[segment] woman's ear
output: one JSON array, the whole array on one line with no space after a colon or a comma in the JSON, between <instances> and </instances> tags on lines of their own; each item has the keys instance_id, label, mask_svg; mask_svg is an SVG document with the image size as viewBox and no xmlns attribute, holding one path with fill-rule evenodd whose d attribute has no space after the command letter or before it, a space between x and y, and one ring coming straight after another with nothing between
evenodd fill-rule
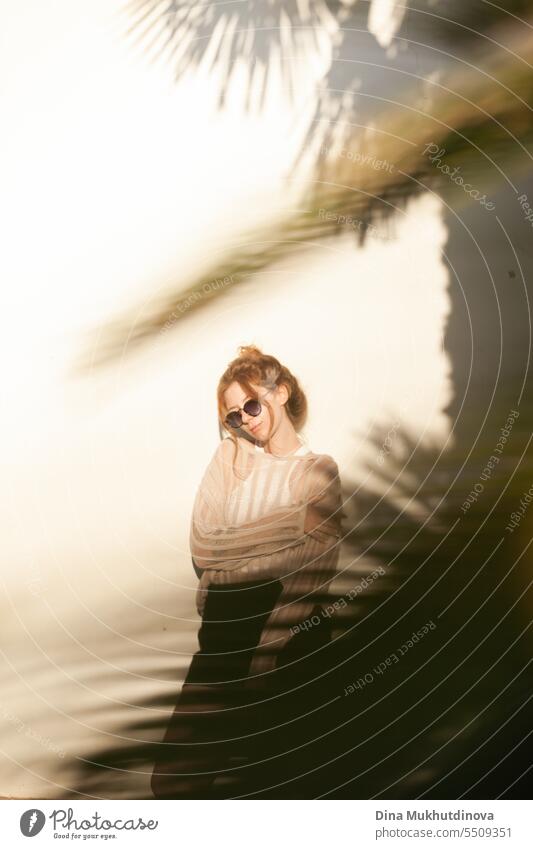
<instances>
[{"instance_id":1,"label":"woman's ear","mask_svg":"<svg viewBox=\"0 0 533 849\"><path fill-rule=\"evenodd\" d=\"M287 401L289 397L288 389L285 384L279 384L276 391L278 401L280 405L284 405Z\"/></svg>"}]
</instances>

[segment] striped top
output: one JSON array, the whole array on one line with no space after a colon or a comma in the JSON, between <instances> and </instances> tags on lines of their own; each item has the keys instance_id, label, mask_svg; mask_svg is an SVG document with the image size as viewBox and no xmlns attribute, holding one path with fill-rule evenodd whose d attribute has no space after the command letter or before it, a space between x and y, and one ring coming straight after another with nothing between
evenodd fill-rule
<instances>
[{"instance_id":1,"label":"striped top","mask_svg":"<svg viewBox=\"0 0 533 849\"><path fill-rule=\"evenodd\" d=\"M316 605L324 602L329 584L335 573L338 562L343 516L341 489L337 464L330 455L313 453L301 438L299 448L282 456L271 455L260 446L242 437L222 439L210 461L199 486L193 506L190 531L190 549L197 570L201 575L197 598L198 612L203 615L207 588L212 585L272 579L281 581L282 591L265 625L250 668L251 676L274 668L277 656L291 635L291 627L307 618ZM314 505L317 524L305 533L307 506Z\"/></svg>"},{"instance_id":2,"label":"striped top","mask_svg":"<svg viewBox=\"0 0 533 849\"><path fill-rule=\"evenodd\" d=\"M235 487L228 498L226 509L227 522L231 525L237 525L257 519L263 515L281 507L289 507L293 504L293 500L290 488L290 477L297 461L292 459L310 453L301 439L300 447L295 451L283 457L276 457L264 451L259 445L255 445L256 451L269 457L270 461L256 462L247 478Z\"/></svg>"}]
</instances>

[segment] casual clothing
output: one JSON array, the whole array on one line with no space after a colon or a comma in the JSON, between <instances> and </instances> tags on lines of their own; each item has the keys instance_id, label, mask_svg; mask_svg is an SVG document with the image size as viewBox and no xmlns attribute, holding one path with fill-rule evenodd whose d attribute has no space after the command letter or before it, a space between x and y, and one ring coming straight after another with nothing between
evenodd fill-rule
<instances>
[{"instance_id":1,"label":"casual clothing","mask_svg":"<svg viewBox=\"0 0 533 849\"><path fill-rule=\"evenodd\" d=\"M199 651L194 655L163 739L158 747L152 780L152 789L156 798L211 798L215 795L213 783L229 766L228 777L239 776L231 767L231 759L240 756L253 764L255 738L247 735L253 728L252 704L255 700L252 693L244 687L251 659L266 620L281 590L281 586L277 581L266 585L262 581L221 586L207 591L204 616L198 635Z\"/></svg>"},{"instance_id":2,"label":"casual clothing","mask_svg":"<svg viewBox=\"0 0 533 849\"><path fill-rule=\"evenodd\" d=\"M300 763L310 756L307 741L314 740L317 733L313 724L321 713L320 676L329 662L320 650L330 641L330 618L324 617L310 629L297 634L279 655L281 666L268 676L268 693L248 677L250 663L266 620L282 590L280 582L259 581L210 587L207 591L204 616L198 635L200 650L194 655L163 739L159 745L151 781L154 797L162 799L206 799L258 794L281 781L290 780L288 793L302 793L302 798L310 798ZM296 759L291 749L298 750L300 757Z\"/></svg>"},{"instance_id":3,"label":"casual clothing","mask_svg":"<svg viewBox=\"0 0 533 849\"><path fill-rule=\"evenodd\" d=\"M197 602L203 620L198 634L199 650L194 656L159 751L151 780L155 798L216 798L215 778L223 774L231 792L246 794L269 785L268 771L271 767L277 776L290 775L294 759L287 750L314 737L307 725L313 718L313 677L319 675L321 649L330 639L330 618L318 614L337 565L343 513L338 467L331 456L313 454L302 440L298 449L280 458L270 454L257 444L237 437L237 456L233 464L234 442L228 437L219 444L201 480L192 510L190 544L194 567L200 578ZM307 505L313 502L322 521L309 534L304 531ZM290 629L311 616L313 628Z\"/></svg>"},{"instance_id":4,"label":"casual clothing","mask_svg":"<svg viewBox=\"0 0 533 849\"><path fill-rule=\"evenodd\" d=\"M312 453L302 440L297 450L281 457L266 452L262 447L243 438L236 438L237 452L234 460L234 440L226 437L217 447L200 483L193 508L190 535L190 550L197 569L202 572L197 598L199 612L203 615L206 588L261 579L281 581L282 591L265 625L250 667L250 674L259 674L274 669L279 652L291 637L291 628L309 617L316 604L324 600L338 563L343 512L340 482L337 464L330 455ZM304 531L307 508L312 502L323 520L309 534Z\"/></svg>"}]
</instances>

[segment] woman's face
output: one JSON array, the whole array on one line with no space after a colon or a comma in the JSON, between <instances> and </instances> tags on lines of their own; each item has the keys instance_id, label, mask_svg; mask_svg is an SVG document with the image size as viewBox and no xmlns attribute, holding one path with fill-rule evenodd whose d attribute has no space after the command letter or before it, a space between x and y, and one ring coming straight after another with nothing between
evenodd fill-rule
<instances>
[{"instance_id":1,"label":"woman's face","mask_svg":"<svg viewBox=\"0 0 533 849\"><path fill-rule=\"evenodd\" d=\"M239 409L242 417L242 429L253 436L257 441L265 441L271 428L272 418L269 409L263 402L263 396L271 406L275 426L285 413L284 405L287 399L287 389L282 385L273 390L269 390L256 384L251 384L255 394L252 396L248 395L238 382L233 382L224 393L224 400L228 412ZM252 417L242 410L243 404L251 397L257 397L262 404L262 409L258 416Z\"/></svg>"}]
</instances>

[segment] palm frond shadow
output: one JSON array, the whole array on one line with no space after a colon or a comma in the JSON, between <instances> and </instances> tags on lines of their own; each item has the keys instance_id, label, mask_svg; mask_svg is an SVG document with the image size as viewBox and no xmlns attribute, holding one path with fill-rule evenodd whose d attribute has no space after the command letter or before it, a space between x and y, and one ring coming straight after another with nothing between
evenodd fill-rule
<instances>
[{"instance_id":1,"label":"palm frond shadow","mask_svg":"<svg viewBox=\"0 0 533 849\"><path fill-rule=\"evenodd\" d=\"M530 640L528 630L532 597L527 560L514 558L503 528L533 467L531 461L519 470L512 485L504 491L508 478L497 472L486 483L482 498L465 512L460 509L492 450L489 438L480 441L465 466L465 446L446 450L421 445L401 427L382 466L373 461L369 469L381 495L345 479L345 507L350 517L338 579L328 601L337 601L332 642L311 655L283 668L285 694L266 709L257 737L256 764L236 762L219 783L222 798L376 798L496 798L522 798L524 781L516 780L527 767L528 701L531 693ZM155 742L100 751L81 767L79 792L103 792L107 770L131 770L150 775L155 758L160 756L165 723L146 718L130 722L124 733L151 739ZM525 438L532 433L533 409L516 426L507 457L518 465ZM373 435L374 456L379 457L391 428L385 425ZM157 706L172 708L174 696L158 698ZM153 701L138 706L153 709Z\"/></svg>"},{"instance_id":2,"label":"palm frond shadow","mask_svg":"<svg viewBox=\"0 0 533 849\"><path fill-rule=\"evenodd\" d=\"M477 182L486 189L502 183L503 168L508 176L530 164L526 146L532 137L529 104L533 89L531 40L526 26L516 22L505 34L506 48L492 52L464 48L470 60L468 70L462 65L447 67L439 83L431 84L431 95L427 107L418 108L422 82L425 78L427 59L421 74L407 75L395 88L395 102L376 96L392 73L401 76L391 64L380 74L367 72L365 84L370 88L369 99L357 98L358 122L343 125L341 138L352 157L331 152L319 155L317 167L301 188L292 211L239 237L185 279L181 276L140 311L137 306L112 319L97 333L91 333L73 369L81 375L136 352L146 345L155 343L163 332L175 333L188 321L217 300L233 294L236 288L248 285L258 273L322 240L352 231L357 244L363 243L370 227L383 224L404 208L411 198L424 191L434 191L457 210L466 202L465 191L429 159L428 148L445 150L451 166L468 171L469 179L478 172L484 177ZM346 74L355 74L348 63L335 63L332 72L332 87L354 86ZM358 40L367 39L369 34L361 33Z\"/></svg>"},{"instance_id":3,"label":"palm frond shadow","mask_svg":"<svg viewBox=\"0 0 533 849\"><path fill-rule=\"evenodd\" d=\"M144 52L163 59L172 66L176 82L191 69L205 68L217 85L218 108L224 107L235 69L244 68L244 104L247 111L264 106L268 83L274 71L278 69L286 91L293 99L297 94L297 81L294 77L298 62L305 62L315 48L320 35L335 28L335 17L323 0L309 4L299 4L282 0L248 0L244 3L203 2L199 3L159 0L131 0L124 9L133 21L126 34L136 37L135 43L144 44Z\"/></svg>"},{"instance_id":4,"label":"palm frond shadow","mask_svg":"<svg viewBox=\"0 0 533 849\"><path fill-rule=\"evenodd\" d=\"M315 144L319 135L322 143L317 164L327 161L327 152L335 142L348 145L343 156L352 154L366 144L370 129L379 122L384 103L388 111L408 111L417 122L422 116L439 119L440 88L461 68L465 77L477 67L480 73L491 52L505 51L507 28L511 21L525 20L524 30L528 27L532 9L529 0L513 0L503 9L478 0L465 4L448 0L437 12L432 0L424 0L416 5L403 8L403 16L396 34L388 45L381 44L368 27L368 3L357 3L337 13L342 26L340 36L336 41L331 64L319 90L314 118L302 146L302 153ZM447 150L458 146L463 157L469 153L464 143L468 140L470 120L460 125L450 125L450 137L446 142ZM484 151L495 146L497 129L487 113L484 129ZM531 92L532 79L529 75L529 84L519 92L524 96ZM471 117L476 124L475 108L472 102ZM461 87L450 89L461 96ZM354 138L354 127L359 130L359 138ZM379 160L379 142L375 155ZM467 134L461 138L461 131ZM525 109L522 118L526 119Z\"/></svg>"},{"instance_id":5,"label":"palm frond shadow","mask_svg":"<svg viewBox=\"0 0 533 849\"><path fill-rule=\"evenodd\" d=\"M527 763L525 744L505 760L529 728L527 697L531 686L528 606L524 598L514 610L512 606L527 586L527 565L519 563L514 574L505 579L513 562L504 530L511 505L519 501L520 482L516 482L485 523L488 511L508 481L496 473L483 491L484 499L464 513L460 509L491 452L487 443L479 446L456 481L452 481L465 458L454 449L442 455L435 449L420 448L405 432L398 432L399 457L411 460L392 459L385 468L392 495L407 500L419 485L422 491L414 499L420 518L413 517L391 502L363 491L355 497L362 524L354 529L354 544L384 566L385 575L377 580L374 591L351 614L354 624L344 628L338 652L344 668L344 687L359 683L343 699L338 708L348 725L338 736L337 751L341 754L352 734L356 743L367 738L368 743L335 763L324 783L334 786L347 782L339 793L347 798L378 796L389 798L456 798L464 792L466 798L493 798L520 774L520 757ZM399 653L411 636L432 620L436 627ZM412 475L416 485L397 486L396 480ZM504 724L516 709L517 714L509 727ZM490 774L498 759L498 751L503 763ZM354 761L360 777L354 780Z\"/></svg>"}]
</instances>

